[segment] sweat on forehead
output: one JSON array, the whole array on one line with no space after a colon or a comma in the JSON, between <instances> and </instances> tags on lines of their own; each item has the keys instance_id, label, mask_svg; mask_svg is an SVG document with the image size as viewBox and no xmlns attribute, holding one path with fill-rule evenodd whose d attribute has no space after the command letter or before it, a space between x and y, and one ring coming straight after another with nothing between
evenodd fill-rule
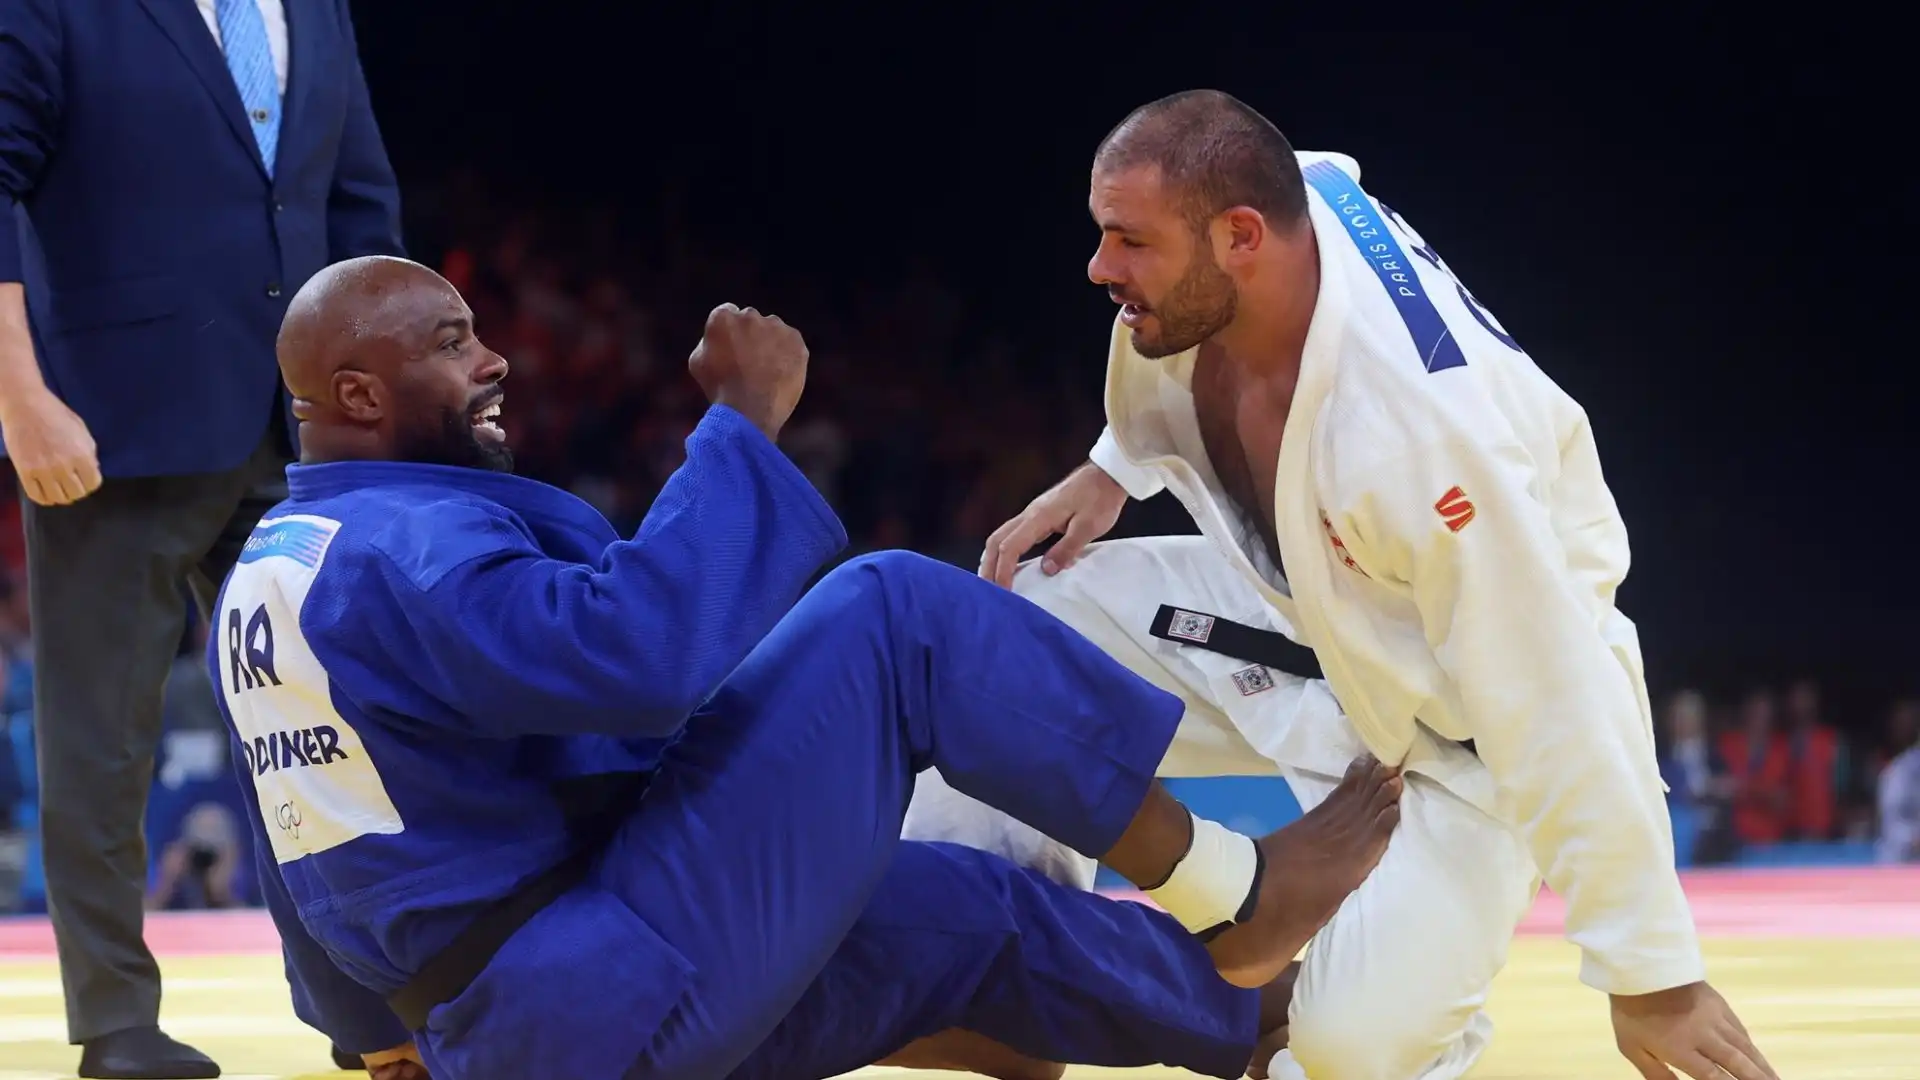
<instances>
[{"instance_id":1,"label":"sweat on forehead","mask_svg":"<svg viewBox=\"0 0 1920 1080\"><path fill-rule=\"evenodd\" d=\"M327 377L334 369L352 364L356 347L375 340L404 338L409 332L424 332L427 320L460 303L452 285L425 265L389 256L372 256L336 263L321 270L300 289L290 303L277 340L277 354L288 385L298 393L301 383Z\"/></svg>"}]
</instances>

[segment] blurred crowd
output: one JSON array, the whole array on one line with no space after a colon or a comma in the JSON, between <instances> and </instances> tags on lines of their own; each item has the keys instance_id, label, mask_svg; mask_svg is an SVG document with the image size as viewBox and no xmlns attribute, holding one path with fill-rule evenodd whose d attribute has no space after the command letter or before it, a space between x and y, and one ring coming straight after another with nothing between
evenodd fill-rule
<instances>
[{"instance_id":1,"label":"blurred crowd","mask_svg":"<svg viewBox=\"0 0 1920 1080\"><path fill-rule=\"evenodd\" d=\"M1780 690L1758 686L1733 703L1714 704L1697 691L1682 690L1668 700L1659 747L1661 769L1675 813L1676 839L1683 861L1707 865L1734 861L1749 851L1772 849L1809 854L1811 845L1874 844L1881 861L1920 861L1920 699L1898 700L1880 717L1845 726L1825 706L1817 683L1801 679Z\"/></svg>"},{"instance_id":2,"label":"blurred crowd","mask_svg":"<svg viewBox=\"0 0 1920 1080\"><path fill-rule=\"evenodd\" d=\"M459 238L442 245L441 269L469 300L482 338L513 364L504 414L521 472L568 488L603 511L623 532L636 526L654 494L682 459L682 443L706 405L684 369L687 355L700 336L705 313L718 299L737 300L779 315L803 332L811 353L808 388L781 445L840 511L856 548L907 547L970 566L977 563L980 541L1046 486L1081 461L1100 430L1103 350L1093 345L1077 368L1022 355L1002 332L1006 320L985 317L925 266L878 266L870 280L821 281L761 264L750 241L735 248L704 233L697 244L669 220L643 242L619 242L620 226L590 211L502 219L487 193L455 183L434 202L432 231Z\"/></svg>"},{"instance_id":3,"label":"blurred crowd","mask_svg":"<svg viewBox=\"0 0 1920 1080\"><path fill-rule=\"evenodd\" d=\"M857 550L905 546L972 568L986 534L1082 459L1100 429L1099 356L1077 367L1023 356L1000 331L1003 319L974 317L961 297L923 267L877 266L872 280L823 285L803 273L773 271L739 250L675 235L670 219L641 244L596 213L502 219L488 193L456 185L427 204L419 230L439 239L425 245L470 302L482 337L514 365L503 417L523 473L570 489L630 533L682 456L683 441L705 407L683 364L714 298L738 298L779 314L804 331L812 351L810 385L782 445L842 514ZM1801 682L1722 703L1680 692L1664 708L1660 753L1684 863L1726 862L1795 844L1865 852L1876 843L1882 860L1920 860L1920 701L1900 701L1885 717L1831 716L1815 683ZM205 630L188 630L169 691L148 830L155 907L202 907L244 902L250 877L221 725L199 652ZM22 880L32 878L32 640L27 616L19 510L8 470L0 489L0 911L19 902Z\"/></svg>"}]
</instances>

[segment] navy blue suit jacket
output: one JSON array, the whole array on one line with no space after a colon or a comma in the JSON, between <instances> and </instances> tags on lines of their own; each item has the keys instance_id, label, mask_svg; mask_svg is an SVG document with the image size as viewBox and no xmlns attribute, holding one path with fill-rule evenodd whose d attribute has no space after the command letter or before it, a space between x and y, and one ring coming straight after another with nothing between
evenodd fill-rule
<instances>
[{"instance_id":1,"label":"navy blue suit jacket","mask_svg":"<svg viewBox=\"0 0 1920 1080\"><path fill-rule=\"evenodd\" d=\"M269 178L223 54L193 0L7 0L0 8L0 198L18 205L14 222L0 223L0 281L24 281L42 369L50 386L89 426L108 478L217 472L242 464L261 442L282 393L273 346L289 298L310 276L331 262L360 255L401 253L397 186L370 107L346 0L287 0L289 70L274 174Z\"/></svg>"}]
</instances>

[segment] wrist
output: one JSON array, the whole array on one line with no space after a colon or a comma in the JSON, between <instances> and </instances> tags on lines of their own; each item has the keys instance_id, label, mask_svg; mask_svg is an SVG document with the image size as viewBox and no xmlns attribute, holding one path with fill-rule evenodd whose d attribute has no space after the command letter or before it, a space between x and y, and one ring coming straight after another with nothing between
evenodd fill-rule
<instances>
[{"instance_id":1,"label":"wrist","mask_svg":"<svg viewBox=\"0 0 1920 1080\"><path fill-rule=\"evenodd\" d=\"M770 422L765 416L767 410L755 402L731 400L729 395L721 395L712 399L712 405L726 409L735 414L766 437L768 441L777 444L782 424Z\"/></svg>"},{"instance_id":2,"label":"wrist","mask_svg":"<svg viewBox=\"0 0 1920 1080\"><path fill-rule=\"evenodd\" d=\"M1611 994L1611 998L1616 1002L1641 1012L1660 1012L1683 1008L1695 998L1705 983L1696 981L1659 990L1635 994Z\"/></svg>"},{"instance_id":3,"label":"wrist","mask_svg":"<svg viewBox=\"0 0 1920 1080\"><path fill-rule=\"evenodd\" d=\"M11 424L21 416L41 412L50 400L57 400L40 376L36 368L29 373L17 375L10 372L0 373L0 424Z\"/></svg>"}]
</instances>

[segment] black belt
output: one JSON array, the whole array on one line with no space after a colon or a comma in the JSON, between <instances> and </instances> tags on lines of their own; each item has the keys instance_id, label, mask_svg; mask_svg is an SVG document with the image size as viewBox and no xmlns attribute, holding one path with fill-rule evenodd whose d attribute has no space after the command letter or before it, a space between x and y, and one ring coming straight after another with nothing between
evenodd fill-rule
<instances>
[{"instance_id":1,"label":"black belt","mask_svg":"<svg viewBox=\"0 0 1920 1080\"><path fill-rule=\"evenodd\" d=\"M1261 665L1285 673L1308 679L1323 680L1324 675L1314 650L1293 641L1277 631L1265 630L1199 611L1162 605L1151 624L1150 633L1155 637Z\"/></svg>"},{"instance_id":2,"label":"black belt","mask_svg":"<svg viewBox=\"0 0 1920 1080\"><path fill-rule=\"evenodd\" d=\"M1311 648L1298 644L1277 631L1265 630L1203 612L1161 605L1149 631L1155 637L1257 664L1306 679L1325 680L1316 654ZM1477 755L1475 743L1471 739L1458 741L1458 745Z\"/></svg>"},{"instance_id":3,"label":"black belt","mask_svg":"<svg viewBox=\"0 0 1920 1080\"><path fill-rule=\"evenodd\" d=\"M386 998L386 1003L411 1032L425 1030L431 1009L457 999L479 976L507 941L545 907L588 878L594 860L645 792L646 778L633 773L583 778L558 793L582 845L556 865L521 883L515 890L483 910L454 940L424 964L412 979Z\"/></svg>"}]
</instances>

